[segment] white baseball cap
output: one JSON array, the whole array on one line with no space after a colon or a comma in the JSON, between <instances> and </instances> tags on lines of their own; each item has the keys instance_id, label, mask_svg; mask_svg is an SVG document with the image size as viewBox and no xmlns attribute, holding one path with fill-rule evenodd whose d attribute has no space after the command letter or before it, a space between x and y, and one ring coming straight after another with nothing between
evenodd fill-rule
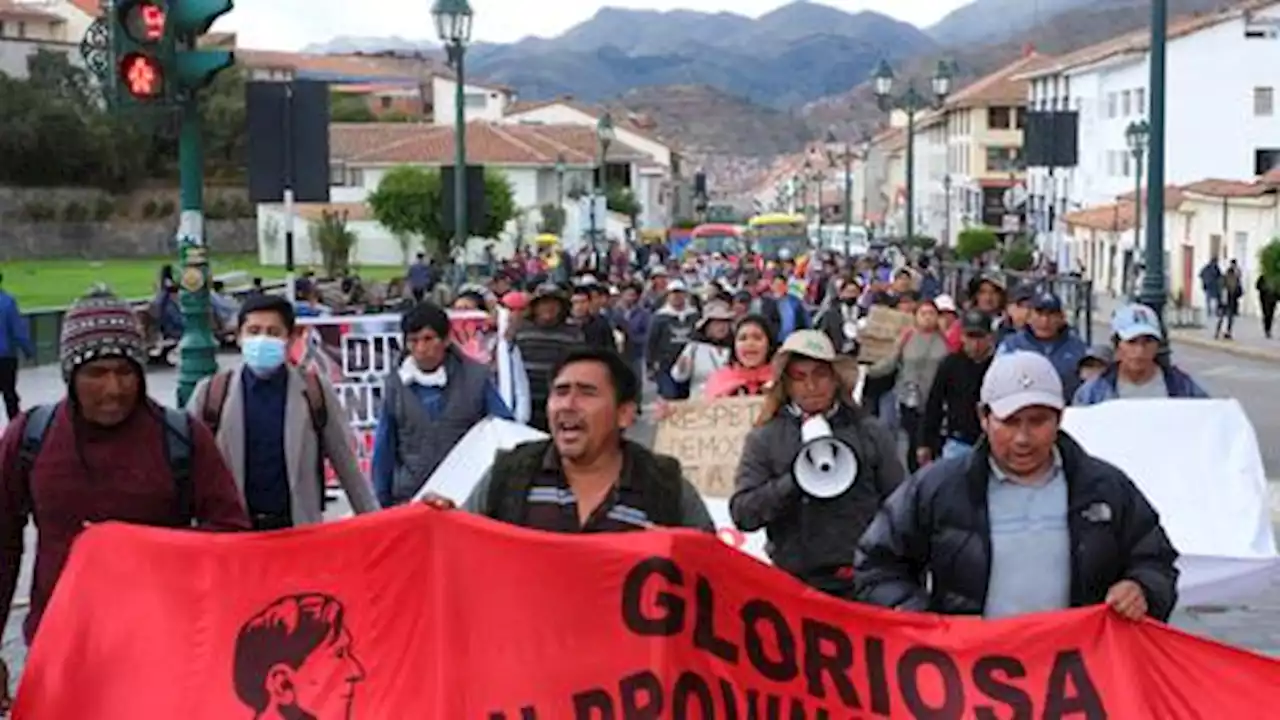
<instances>
[{"instance_id":1,"label":"white baseball cap","mask_svg":"<svg viewBox=\"0 0 1280 720\"><path fill-rule=\"evenodd\" d=\"M934 300L934 305L939 312L945 312L958 313L957 304L952 296L945 294L940 294Z\"/></svg>"},{"instance_id":2,"label":"white baseball cap","mask_svg":"<svg viewBox=\"0 0 1280 720\"><path fill-rule=\"evenodd\" d=\"M1018 351L995 357L984 377L980 392L980 400L998 419L1004 419L1028 407L1042 406L1061 411L1065 406L1063 383L1056 369L1045 356L1035 352Z\"/></svg>"}]
</instances>

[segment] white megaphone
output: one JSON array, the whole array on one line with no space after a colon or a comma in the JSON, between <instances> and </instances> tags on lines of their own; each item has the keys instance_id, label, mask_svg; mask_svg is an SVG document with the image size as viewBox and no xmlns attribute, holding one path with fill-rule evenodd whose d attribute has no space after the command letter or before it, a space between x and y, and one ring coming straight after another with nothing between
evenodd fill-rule
<instances>
[{"instance_id":1,"label":"white megaphone","mask_svg":"<svg viewBox=\"0 0 1280 720\"><path fill-rule=\"evenodd\" d=\"M854 484L858 471L857 457L848 445L834 437L829 423L825 417L815 416L802 423L801 433L802 447L793 464L793 476L799 488L810 496L822 499L834 498L848 491Z\"/></svg>"}]
</instances>

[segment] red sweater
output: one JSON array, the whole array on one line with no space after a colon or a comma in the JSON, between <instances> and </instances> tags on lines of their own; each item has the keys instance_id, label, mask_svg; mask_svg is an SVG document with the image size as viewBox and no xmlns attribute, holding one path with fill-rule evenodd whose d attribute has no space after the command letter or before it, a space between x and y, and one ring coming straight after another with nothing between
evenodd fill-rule
<instances>
[{"instance_id":1,"label":"red sweater","mask_svg":"<svg viewBox=\"0 0 1280 720\"><path fill-rule=\"evenodd\" d=\"M154 414L141 407L119 427L101 428L81 423L74 425L67 403L60 404L26 484L16 471L25 419L10 423L0 440L0 606L7 620L18 578L24 543L23 532L29 516L33 514L38 531L30 609L23 633L30 644L75 539L87 523L118 521L151 526L177 526L180 522L176 484L165 453L160 409L153 406ZM237 487L218 450L211 432L200 421L191 421L193 509L198 526L213 530L246 530L250 527Z\"/></svg>"}]
</instances>

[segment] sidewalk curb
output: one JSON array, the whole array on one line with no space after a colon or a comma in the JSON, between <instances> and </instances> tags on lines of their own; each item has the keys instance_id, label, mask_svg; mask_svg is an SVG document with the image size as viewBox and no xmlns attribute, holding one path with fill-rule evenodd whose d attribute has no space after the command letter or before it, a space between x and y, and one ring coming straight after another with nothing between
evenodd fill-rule
<instances>
[{"instance_id":1,"label":"sidewalk curb","mask_svg":"<svg viewBox=\"0 0 1280 720\"><path fill-rule=\"evenodd\" d=\"M1170 340L1175 343L1216 351L1240 357L1264 362L1280 364L1280 349L1272 350L1236 344L1230 341L1225 341L1202 337L1183 332L1175 331L1170 333Z\"/></svg>"},{"instance_id":2,"label":"sidewalk curb","mask_svg":"<svg viewBox=\"0 0 1280 720\"><path fill-rule=\"evenodd\" d=\"M1202 337L1187 331L1174 330L1169 333L1169 339L1173 343L1214 351L1247 359L1268 363L1280 364L1280 342L1275 350L1252 347L1231 342ZM1093 323L1096 336L1099 329L1103 337L1110 336L1110 325L1104 321L1095 319Z\"/></svg>"}]
</instances>

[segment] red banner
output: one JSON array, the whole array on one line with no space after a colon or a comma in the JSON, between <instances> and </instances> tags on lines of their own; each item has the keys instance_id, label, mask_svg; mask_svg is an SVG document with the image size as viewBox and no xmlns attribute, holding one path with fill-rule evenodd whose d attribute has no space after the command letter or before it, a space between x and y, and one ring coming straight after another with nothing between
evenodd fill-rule
<instances>
[{"instance_id":1,"label":"red banner","mask_svg":"<svg viewBox=\"0 0 1280 720\"><path fill-rule=\"evenodd\" d=\"M18 720L202 720L310 718L317 720L609 720L674 718L764 720L906 718L1247 718L1272 707L1280 680L1280 662L1204 640L1152 622L1130 623L1099 607L994 622L885 611L824 597L710 537L687 532L654 532L584 538L536 533L469 516L413 507L267 536L184 533L118 525L93 526L78 540L33 649L14 709Z\"/></svg>"}]
</instances>

